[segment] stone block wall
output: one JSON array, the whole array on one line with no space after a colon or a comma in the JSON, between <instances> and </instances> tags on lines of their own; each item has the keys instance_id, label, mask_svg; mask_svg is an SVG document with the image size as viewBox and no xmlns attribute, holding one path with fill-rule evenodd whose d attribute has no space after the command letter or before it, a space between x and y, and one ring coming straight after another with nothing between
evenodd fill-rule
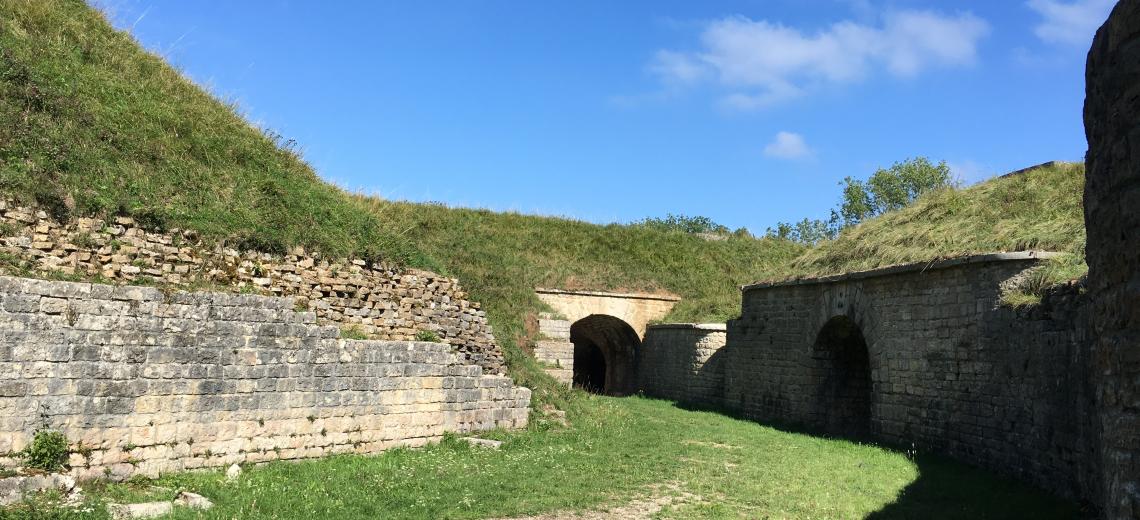
<instances>
[{"instance_id":1,"label":"stone block wall","mask_svg":"<svg viewBox=\"0 0 1140 520\"><path fill-rule=\"evenodd\" d=\"M1098 405L1105 518L1140 518L1140 230L1140 83L1140 0L1120 0L1106 23L1098 30L1088 55L1084 120L1089 149L1086 155L1085 216L1092 324L1096 337L1094 353Z\"/></svg>"},{"instance_id":2,"label":"stone block wall","mask_svg":"<svg viewBox=\"0 0 1140 520\"><path fill-rule=\"evenodd\" d=\"M725 364L722 350L726 342L725 326L721 324L661 324L649 326L638 357L638 370L639 388L650 396L680 401L704 406L719 407L723 402Z\"/></svg>"},{"instance_id":3,"label":"stone block wall","mask_svg":"<svg viewBox=\"0 0 1140 520\"><path fill-rule=\"evenodd\" d=\"M572 384L573 377L574 345L570 341L570 325L569 321L544 318L540 318L538 322L540 338L534 345L534 358L544 366L544 371L560 382L568 385Z\"/></svg>"},{"instance_id":4,"label":"stone block wall","mask_svg":"<svg viewBox=\"0 0 1140 520\"><path fill-rule=\"evenodd\" d=\"M755 419L823 429L862 422L865 434L887 443L942 453L1037 484L1065 496L1087 498L1093 493L1089 345L1085 309L1076 286L1061 290L1032 312L999 306L1000 286L1034 264L1032 258L979 257L964 261L844 277L744 288L742 318L729 322L725 352L725 405ZM831 348L837 341L849 347Z\"/></svg>"},{"instance_id":5,"label":"stone block wall","mask_svg":"<svg viewBox=\"0 0 1140 520\"><path fill-rule=\"evenodd\" d=\"M298 248L283 256L206 245L191 231L148 232L129 218L117 218L111 221L83 218L64 224L51 219L45 212L0 201L0 231L1 275L4 263L27 262L37 272L77 275L84 279L187 288L203 286L234 289L270 295L294 297L298 307L312 309L320 322L357 329L370 338L388 340L413 340L420 331L430 331L455 348L467 362L481 366L489 373L504 373L503 356L479 303L470 301L456 280L426 271L400 269L361 261L324 259Z\"/></svg>"},{"instance_id":6,"label":"stone block wall","mask_svg":"<svg viewBox=\"0 0 1140 520\"><path fill-rule=\"evenodd\" d=\"M306 458L344 452L373 453L395 445L418 445L440 438L444 432L523 427L527 422L530 390L513 386L509 377L483 374L480 367L466 363L448 344L340 339L338 326L318 325L315 311L296 312L294 299L223 293L166 293L154 288L36 280L0 276L0 454L22 449L41 425L62 430L76 447L71 463L80 476L147 474L234 463Z\"/></svg>"}]
</instances>

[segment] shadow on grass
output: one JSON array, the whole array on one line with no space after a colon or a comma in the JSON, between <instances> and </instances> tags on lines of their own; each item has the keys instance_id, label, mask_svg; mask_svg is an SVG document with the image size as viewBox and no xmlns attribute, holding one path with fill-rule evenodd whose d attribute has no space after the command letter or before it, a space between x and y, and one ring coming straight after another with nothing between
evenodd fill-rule
<instances>
[{"instance_id":1,"label":"shadow on grass","mask_svg":"<svg viewBox=\"0 0 1140 520\"><path fill-rule=\"evenodd\" d=\"M684 410L710 412L763 425L783 432L844 440L874 445L907 457L914 463L918 471L918 477L899 492L894 501L867 515L865 519L882 520L909 519L933 520L982 519L1021 519L1050 520L1096 518L1095 512L1086 506L1079 509L1075 502L1058 497L1028 484L936 454L908 454L906 449L867 439L822 434L817 430L800 425L760 422L728 409L678 402L673 405Z\"/></svg>"}]
</instances>

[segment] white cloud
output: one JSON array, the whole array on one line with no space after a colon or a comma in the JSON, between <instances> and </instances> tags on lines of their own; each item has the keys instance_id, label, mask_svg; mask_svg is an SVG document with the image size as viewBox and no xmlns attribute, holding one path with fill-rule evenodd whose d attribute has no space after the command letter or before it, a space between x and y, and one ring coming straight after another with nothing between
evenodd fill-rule
<instances>
[{"instance_id":1,"label":"white cloud","mask_svg":"<svg viewBox=\"0 0 1140 520\"><path fill-rule=\"evenodd\" d=\"M821 85L857 82L881 67L895 77L914 77L928 67L970 65L976 60L978 42L989 32L989 24L968 12L950 16L928 11L897 11L884 14L878 27L845 20L813 34L764 20L755 21L745 17L731 17L707 23L700 37L700 50L694 52L658 51L649 68L670 85L708 81L725 89L721 104L738 109L761 108L800 96Z\"/></svg>"},{"instance_id":2,"label":"white cloud","mask_svg":"<svg viewBox=\"0 0 1140 520\"><path fill-rule=\"evenodd\" d=\"M1069 3L1057 0L1028 0L1025 4L1044 19L1034 28L1035 34L1042 40L1050 43L1089 46L1097 29L1107 18L1117 0L1077 0Z\"/></svg>"},{"instance_id":3,"label":"white cloud","mask_svg":"<svg viewBox=\"0 0 1140 520\"><path fill-rule=\"evenodd\" d=\"M792 132L780 131L776 135L773 141L764 148L764 153L766 156L783 159L798 159L805 158L811 155L811 151L802 136Z\"/></svg>"},{"instance_id":4,"label":"white cloud","mask_svg":"<svg viewBox=\"0 0 1140 520\"><path fill-rule=\"evenodd\" d=\"M992 177L995 173L993 168L968 159L960 161L949 161L948 165L955 180L968 184L970 184Z\"/></svg>"}]
</instances>

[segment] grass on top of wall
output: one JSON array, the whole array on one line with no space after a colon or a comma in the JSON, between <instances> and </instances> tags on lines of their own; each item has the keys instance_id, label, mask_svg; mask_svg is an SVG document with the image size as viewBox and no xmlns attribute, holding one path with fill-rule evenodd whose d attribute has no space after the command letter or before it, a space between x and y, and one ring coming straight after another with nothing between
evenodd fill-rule
<instances>
[{"instance_id":1,"label":"grass on top of wall","mask_svg":"<svg viewBox=\"0 0 1140 520\"><path fill-rule=\"evenodd\" d=\"M1085 231L1082 198L1085 166L1079 163L1060 163L1010 176L996 178L962 189L946 189L926 195L907 207L881 216L846 230L836 239L807 250L787 267L792 276L810 276L864 270L890 265L926 261L978 253L1030 250L1060 252L1066 255L1043 264L1023 285L1006 295L1007 303L1032 303L1047 286L1084 276L1087 270L1084 260Z\"/></svg>"},{"instance_id":2,"label":"grass on top of wall","mask_svg":"<svg viewBox=\"0 0 1140 520\"><path fill-rule=\"evenodd\" d=\"M1075 518L1074 506L1024 485L938 457L915 456L874 446L789 432L715 413L681 409L669 401L591 396L589 405L575 415L573 429L491 433L486 435L505 441L501 450L477 449L453 438L423 449L397 449L375 456L342 456L299 462L278 462L247 469L238 482L226 482L222 469L172 474L153 481L142 479L126 484L84 486L90 499L76 510L58 509L46 498L1 511L0 518L27 520L46 518L106 519L103 503L170 499L179 489L202 493L217 505L207 512L179 509L170 518L385 519L476 519L627 507L618 517L629 518L672 497L677 500L658 514L666 518L829 518L922 519L1031 518L1042 520Z\"/></svg>"}]
</instances>

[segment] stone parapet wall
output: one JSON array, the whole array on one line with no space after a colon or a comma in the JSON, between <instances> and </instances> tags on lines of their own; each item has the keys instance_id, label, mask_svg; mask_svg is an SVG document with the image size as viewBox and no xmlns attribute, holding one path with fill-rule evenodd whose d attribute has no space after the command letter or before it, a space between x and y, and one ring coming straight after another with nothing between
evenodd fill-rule
<instances>
[{"instance_id":1,"label":"stone parapet wall","mask_svg":"<svg viewBox=\"0 0 1140 520\"><path fill-rule=\"evenodd\" d=\"M503 356L479 303L470 301L456 280L426 271L398 269L390 266L370 265L361 260L331 260L297 249L283 256L208 245L190 231L173 230L163 233L148 232L128 217L110 220L80 218L64 225L52 219L45 212L0 201L0 275L6 263L11 274L13 263L27 263L36 272L72 275L101 281L189 288L201 286L224 287L262 294L294 297L298 307L312 309L319 321L356 329L370 338L386 340L414 340L420 331L430 331L455 348L469 362L480 366L490 373L504 373Z\"/></svg>"},{"instance_id":2,"label":"stone parapet wall","mask_svg":"<svg viewBox=\"0 0 1140 520\"><path fill-rule=\"evenodd\" d=\"M527 424L530 390L513 386L509 377L483 374L479 366L465 364L448 344L340 339L338 326L318 326L315 311L296 312L294 299L223 293L166 293L154 288L50 281L0 277L0 454L22 450L38 427L58 428L75 444L71 464L79 476L147 474L244 462L317 457L341 452L372 453L397 445L420 445L439 438L446 432L522 427Z\"/></svg>"},{"instance_id":3,"label":"stone parapet wall","mask_svg":"<svg viewBox=\"0 0 1140 520\"><path fill-rule=\"evenodd\" d=\"M724 388L724 358L722 350L726 342L726 330L724 324L661 324L648 327L638 359L639 388L650 396L707 406L718 407L722 405Z\"/></svg>"}]
</instances>

